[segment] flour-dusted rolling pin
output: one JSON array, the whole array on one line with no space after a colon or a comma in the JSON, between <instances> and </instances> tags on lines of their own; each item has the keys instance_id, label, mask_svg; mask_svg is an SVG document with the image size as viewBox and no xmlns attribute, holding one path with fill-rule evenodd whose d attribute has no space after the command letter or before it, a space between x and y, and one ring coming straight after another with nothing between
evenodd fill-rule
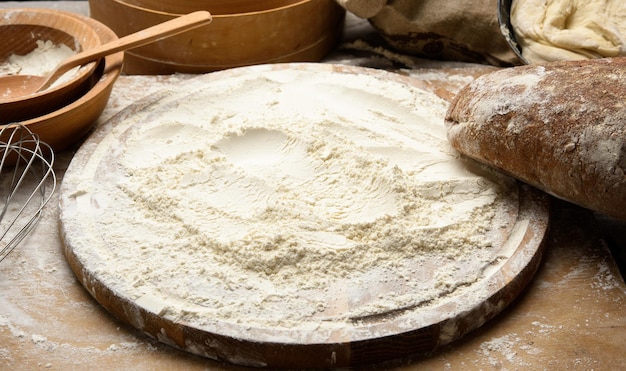
<instances>
[{"instance_id":1,"label":"flour-dusted rolling pin","mask_svg":"<svg viewBox=\"0 0 626 371\"><path fill-rule=\"evenodd\" d=\"M446 118L449 142L461 153L508 173L557 197L613 217L626 220L626 58L558 62L542 66L525 66L503 69L481 76L462 89L451 103Z\"/></svg>"}]
</instances>

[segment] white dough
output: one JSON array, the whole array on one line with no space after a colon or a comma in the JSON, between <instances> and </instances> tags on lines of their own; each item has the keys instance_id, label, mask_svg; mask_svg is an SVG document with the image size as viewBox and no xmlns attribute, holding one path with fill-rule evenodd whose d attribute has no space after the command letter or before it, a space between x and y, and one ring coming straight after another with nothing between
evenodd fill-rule
<instances>
[{"instance_id":1,"label":"white dough","mask_svg":"<svg viewBox=\"0 0 626 371\"><path fill-rule=\"evenodd\" d=\"M626 3L622 0L513 0L511 10L511 22L514 28L517 40L521 47L523 55L529 63L536 64L560 60L577 60L620 56L625 54L626 14Z\"/></svg>"}]
</instances>

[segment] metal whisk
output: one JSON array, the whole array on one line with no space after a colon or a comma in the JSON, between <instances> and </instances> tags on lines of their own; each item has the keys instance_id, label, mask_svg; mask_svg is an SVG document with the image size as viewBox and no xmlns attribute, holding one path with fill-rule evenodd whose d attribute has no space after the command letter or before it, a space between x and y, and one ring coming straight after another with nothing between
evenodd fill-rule
<instances>
[{"instance_id":1,"label":"metal whisk","mask_svg":"<svg viewBox=\"0 0 626 371\"><path fill-rule=\"evenodd\" d=\"M40 141L38 135L22 125L5 125L0 127L0 262L22 241L35 226L41 217L44 206L51 198L56 186L56 177L52 167L54 160L54 153L49 145Z\"/></svg>"}]
</instances>

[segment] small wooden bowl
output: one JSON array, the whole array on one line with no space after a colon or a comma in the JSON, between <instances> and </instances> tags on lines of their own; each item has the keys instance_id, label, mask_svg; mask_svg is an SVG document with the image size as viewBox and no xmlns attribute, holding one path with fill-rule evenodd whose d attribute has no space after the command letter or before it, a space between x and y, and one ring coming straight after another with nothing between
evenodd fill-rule
<instances>
[{"instance_id":1,"label":"small wooden bowl","mask_svg":"<svg viewBox=\"0 0 626 371\"><path fill-rule=\"evenodd\" d=\"M27 127L39 136L41 141L48 143L55 151L61 151L66 149L83 138L92 128L108 102L114 83L122 71L124 55L122 51L103 58L94 68L93 78L94 82L92 87L83 95L61 108L38 117L18 122ZM116 40L117 36L113 31L96 20L78 14L66 13L71 17L88 26L91 33L95 32L103 43Z\"/></svg>"},{"instance_id":2,"label":"small wooden bowl","mask_svg":"<svg viewBox=\"0 0 626 371\"><path fill-rule=\"evenodd\" d=\"M5 64L11 55L26 55L37 48L37 41L50 41L56 45L64 44L76 52L82 51L102 44L100 36L85 20L74 17L71 13L48 9L6 9L0 10L0 18L2 22L0 26L0 64ZM50 88L37 93L15 98L4 98L0 95L0 125L34 118L51 112L75 100L87 92L94 84L93 75L96 70L97 63L91 63L82 67L69 79L59 81Z\"/></svg>"},{"instance_id":3,"label":"small wooden bowl","mask_svg":"<svg viewBox=\"0 0 626 371\"><path fill-rule=\"evenodd\" d=\"M205 2L190 0L178 2L165 2L153 0L90 0L90 16L110 26L120 37L195 10L208 10L214 17L211 24L125 53L125 72L131 74L201 73L246 65L285 62L318 61L333 49L340 40L346 11L333 0L286 0L256 1L249 0L227 1L212 0Z\"/></svg>"}]
</instances>

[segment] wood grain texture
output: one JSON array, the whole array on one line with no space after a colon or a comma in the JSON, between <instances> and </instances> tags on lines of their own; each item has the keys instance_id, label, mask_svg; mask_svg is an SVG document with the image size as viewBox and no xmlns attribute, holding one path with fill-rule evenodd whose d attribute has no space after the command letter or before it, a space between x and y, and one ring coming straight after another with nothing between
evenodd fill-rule
<instances>
[{"instance_id":1,"label":"wood grain texture","mask_svg":"<svg viewBox=\"0 0 626 371\"><path fill-rule=\"evenodd\" d=\"M207 6L197 6L211 12L214 16L210 25L129 52L124 71L130 74L166 74L175 72L192 73L200 73L253 64L304 61L318 61L330 52L340 41L344 23L345 11L333 0L315 0L313 1L290 1L289 6L281 6L263 11L238 14L223 14L217 13ZM112 28L120 37L170 19L179 14L172 12L163 12L148 8L139 7L129 3L113 0L90 1L91 16ZM273 5L283 5L280 1Z\"/></svg>"}]
</instances>

